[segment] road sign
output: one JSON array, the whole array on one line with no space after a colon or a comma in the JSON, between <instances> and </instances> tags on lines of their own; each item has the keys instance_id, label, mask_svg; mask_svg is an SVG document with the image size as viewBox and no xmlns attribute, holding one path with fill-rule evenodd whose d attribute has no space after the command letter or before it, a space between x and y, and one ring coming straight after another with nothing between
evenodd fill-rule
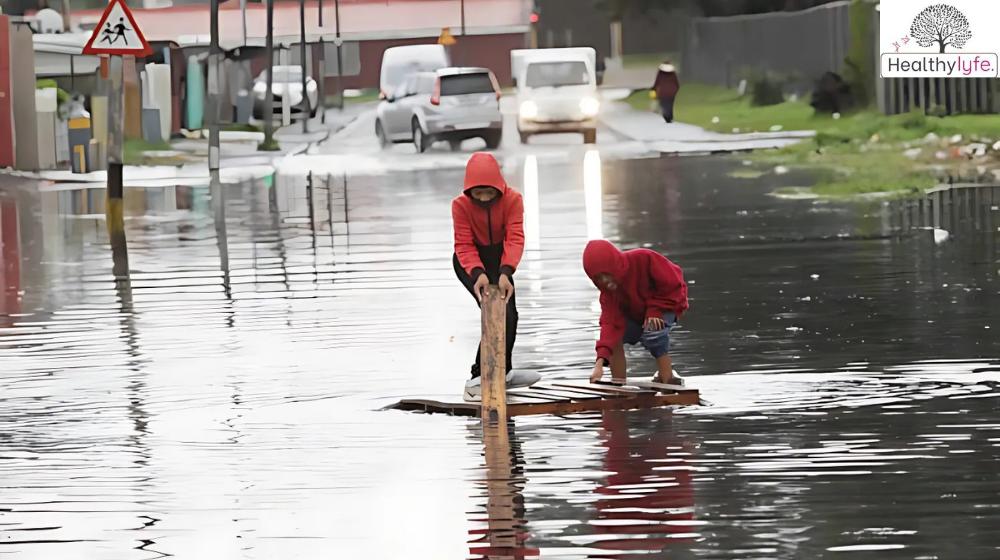
<instances>
[{"instance_id":1,"label":"road sign","mask_svg":"<svg viewBox=\"0 0 1000 560\"><path fill-rule=\"evenodd\" d=\"M133 55L139 57L151 55L153 51L139 29L129 9L123 0L112 0L108 5L92 35L82 53L92 55Z\"/></svg>"}]
</instances>

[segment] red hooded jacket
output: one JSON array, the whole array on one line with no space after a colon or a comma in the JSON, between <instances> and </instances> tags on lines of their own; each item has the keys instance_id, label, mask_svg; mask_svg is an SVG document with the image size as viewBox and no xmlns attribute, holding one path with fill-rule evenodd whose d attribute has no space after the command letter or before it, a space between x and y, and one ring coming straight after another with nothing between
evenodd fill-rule
<instances>
[{"instance_id":1,"label":"red hooded jacket","mask_svg":"<svg viewBox=\"0 0 1000 560\"><path fill-rule=\"evenodd\" d=\"M506 184L496 160L492 155L481 152L473 155L467 165L463 193L452 201L455 252L462 267L476 280L485 269L476 247L503 243L503 252L500 271L509 275L515 271L523 254L525 240L523 228L523 201L521 195ZM500 197L487 207L478 206L472 199L469 191L476 186L490 186L500 191Z\"/></svg>"},{"instance_id":2,"label":"red hooded jacket","mask_svg":"<svg viewBox=\"0 0 1000 560\"><path fill-rule=\"evenodd\" d=\"M678 320L688 307L687 288L681 269L659 253L646 249L635 249L623 252L606 240L592 240L587 244L583 256L583 267L592 280L599 274L606 273L614 277L617 287L614 291L601 291L600 337L596 345L598 357L609 363L613 348L624 335L627 317L642 325L648 317L659 317L666 311L674 312Z\"/></svg>"}]
</instances>

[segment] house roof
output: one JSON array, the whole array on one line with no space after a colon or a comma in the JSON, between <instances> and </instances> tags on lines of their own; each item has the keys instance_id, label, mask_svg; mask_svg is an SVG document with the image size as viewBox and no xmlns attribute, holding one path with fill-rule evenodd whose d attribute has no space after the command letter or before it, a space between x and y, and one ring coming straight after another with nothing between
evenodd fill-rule
<instances>
[{"instance_id":1,"label":"house roof","mask_svg":"<svg viewBox=\"0 0 1000 560\"><path fill-rule=\"evenodd\" d=\"M443 27L450 27L453 35L459 36L462 22L462 0L341 0L339 4L341 37L346 41L430 37L438 37ZM207 44L210 32L209 3L154 9L131 8L131 12L147 41L171 41L182 45ZM466 34L526 33L529 29L530 0L464 0ZM305 13L307 41L331 40L335 37L334 0L323 0L324 26L318 26L318 1L306 1ZM277 42L297 41L300 34L299 2L276 2L274 6L274 34ZM242 43L243 22L238 0L229 0L221 3L219 13L220 42L228 44ZM248 43L255 44L266 37L266 5L253 3L246 6L246 22ZM96 24L104 9L74 11L71 16L76 25Z\"/></svg>"}]
</instances>

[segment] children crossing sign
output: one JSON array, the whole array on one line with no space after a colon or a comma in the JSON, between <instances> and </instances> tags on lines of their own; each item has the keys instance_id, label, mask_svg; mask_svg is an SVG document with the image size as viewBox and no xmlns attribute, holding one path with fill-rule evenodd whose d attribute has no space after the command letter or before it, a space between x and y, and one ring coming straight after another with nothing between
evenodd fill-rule
<instances>
[{"instance_id":1,"label":"children crossing sign","mask_svg":"<svg viewBox=\"0 0 1000 560\"><path fill-rule=\"evenodd\" d=\"M142 34L124 0L112 0L108 5L92 35L81 53L92 55L133 55L139 57L151 55L153 51Z\"/></svg>"}]
</instances>

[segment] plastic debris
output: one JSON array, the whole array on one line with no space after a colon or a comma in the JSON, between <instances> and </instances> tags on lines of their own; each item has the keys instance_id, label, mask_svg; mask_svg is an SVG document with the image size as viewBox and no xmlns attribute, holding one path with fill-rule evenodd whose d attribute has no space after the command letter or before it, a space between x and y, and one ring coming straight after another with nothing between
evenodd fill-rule
<instances>
[{"instance_id":1,"label":"plastic debris","mask_svg":"<svg viewBox=\"0 0 1000 560\"><path fill-rule=\"evenodd\" d=\"M913 148L903 152L903 155L911 159L915 159L920 156L922 150L919 148Z\"/></svg>"},{"instance_id":2,"label":"plastic debris","mask_svg":"<svg viewBox=\"0 0 1000 560\"><path fill-rule=\"evenodd\" d=\"M780 175L786 174L788 172L788 168L784 166L778 165L780 166L775 167L774 172L775 174Z\"/></svg>"},{"instance_id":3,"label":"plastic debris","mask_svg":"<svg viewBox=\"0 0 1000 560\"><path fill-rule=\"evenodd\" d=\"M929 132L923 139L924 144L936 143L940 140L939 136L932 132Z\"/></svg>"},{"instance_id":4,"label":"plastic debris","mask_svg":"<svg viewBox=\"0 0 1000 560\"><path fill-rule=\"evenodd\" d=\"M934 239L935 243L939 244L944 242L948 240L950 236L949 232L945 230L938 228L934 228Z\"/></svg>"},{"instance_id":5,"label":"plastic debris","mask_svg":"<svg viewBox=\"0 0 1000 560\"><path fill-rule=\"evenodd\" d=\"M719 117L715 116L711 119L712 124L719 123L720 121Z\"/></svg>"},{"instance_id":6,"label":"plastic debris","mask_svg":"<svg viewBox=\"0 0 1000 560\"><path fill-rule=\"evenodd\" d=\"M783 127L781 126L783 125L772 125L774 126L770 127L770 131L774 132L781 131Z\"/></svg>"},{"instance_id":7,"label":"plastic debris","mask_svg":"<svg viewBox=\"0 0 1000 560\"><path fill-rule=\"evenodd\" d=\"M950 138L950 142L953 144L961 142L963 138L961 134L956 134Z\"/></svg>"},{"instance_id":8,"label":"plastic debris","mask_svg":"<svg viewBox=\"0 0 1000 560\"><path fill-rule=\"evenodd\" d=\"M839 120L841 118L841 114L838 112L836 112L832 114L832 118L835 120Z\"/></svg>"}]
</instances>

